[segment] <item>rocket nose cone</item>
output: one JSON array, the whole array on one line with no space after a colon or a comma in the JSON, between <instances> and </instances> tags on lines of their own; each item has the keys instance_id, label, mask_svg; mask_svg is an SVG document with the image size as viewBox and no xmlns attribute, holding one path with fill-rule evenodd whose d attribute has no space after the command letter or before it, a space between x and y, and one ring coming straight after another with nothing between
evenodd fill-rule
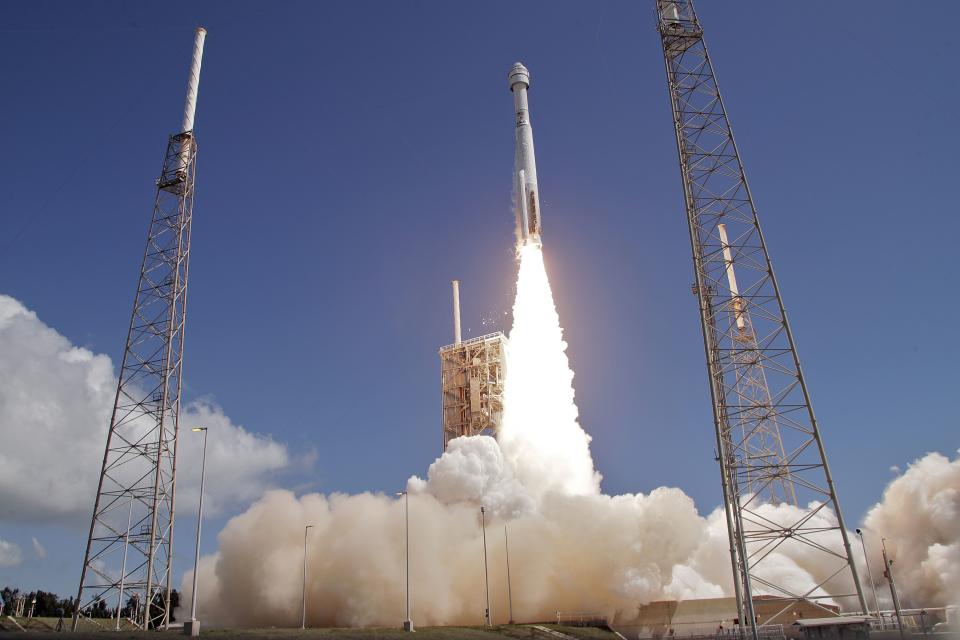
<instances>
[{"instance_id":1,"label":"rocket nose cone","mask_svg":"<svg viewBox=\"0 0 960 640\"><path fill-rule=\"evenodd\" d=\"M530 75L528 70L521 62L516 62L512 67L508 75L508 83L512 92L515 84L522 83L525 87L529 87L530 81Z\"/></svg>"}]
</instances>

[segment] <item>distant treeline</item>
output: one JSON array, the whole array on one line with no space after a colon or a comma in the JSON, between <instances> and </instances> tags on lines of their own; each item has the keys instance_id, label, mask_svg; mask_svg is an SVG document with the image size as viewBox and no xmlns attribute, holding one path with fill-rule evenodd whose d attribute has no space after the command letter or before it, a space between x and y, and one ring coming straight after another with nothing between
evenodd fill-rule
<instances>
[{"instance_id":1,"label":"distant treeline","mask_svg":"<svg viewBox=\"0 0 960 640\"><path fill-rule=\"evenodd\" d=\"M13 615L16 601L21 597L25 597L25 602L23 614L28 616L31 606L34 606L33 615L37 617L58 617L62 613L66 616L71 615L74 607L74 598L60 599L56 593L41 591L22 592L17 588L12 588L8 586L0 590L0 596L3 602L3 615ZM31 605L35 597L37 604Z\"/></svg>"},{"instance_id":2,"label":"distant treeline","mask_svg":"<svg viewBox=\"0 0 960 640\"><path fill-rule=\"evenodd\" d=\"M24 616L30 615L30 611L33 606L33 617L71 617L75 604L75 598L59 598L57 594L40 590L28 592L22 592L17 588L12 588L8 586L0 590L0 597L3 603L2 615L13 615L16 601L22 596L25 600L23 611ZM116 605L109 606L105 600L97 600L94 604L84 609L84 615L95 618L113 618L116 613ZM132 617L137 603L136 597L130 596L120 612L122 618ZM178 591L174 589L171 593L171 623L176 620L173 611L179 606L180 598ZM152 612L155 618L162 614L163 594L159 594L154 600L153 606L156 610Z\"/></svg>"}]
</instances>

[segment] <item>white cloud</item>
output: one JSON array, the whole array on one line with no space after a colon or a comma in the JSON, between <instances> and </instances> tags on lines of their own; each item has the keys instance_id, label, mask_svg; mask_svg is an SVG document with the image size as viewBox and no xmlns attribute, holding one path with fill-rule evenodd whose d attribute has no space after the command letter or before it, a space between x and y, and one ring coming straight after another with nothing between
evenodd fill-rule
<instances>
[{"instance_id":1,"label":"white cloud","mask_svg":"<svg viewBox=\"0 0 960 640\"><path fill-rule=\"evenodd\" d=\"M81 520L90 518L116 386L115 372L110 357L75 346L12 297L0 295L0 428L3 437L0 449L0 521L22 521ZM195 508L199 482L200 443L188 429L197 423L209 427L205 505L211 512L259 496L267 486L271 475L287 466L291 460L286 446L235 424L211 401L198 401L185 406L182 419L177 491L178 511Z\"/></svg>"},{"instance_id":2,"label":"white cloud","mask_svg":"<svg viewBox=\"0 0 960 640\"><path fill-rule=\"evenodd\" d=\"M45 548L39 541L36 537L32 537L32 546L35 554L37 558L42 560L47 558L47 552Z\"/></svg>"},{"instance_id":3,"label":"white cloud","mask_svg":"<svg viewBox=\"0 0 960 640\"><path fill-rule=\"evenodd\" d=\"M8 542L4 540L0 540L0 567L11 567L18 566L22 561L22 553L20 547L13 543Z\"/></svg>"}]
</instances>

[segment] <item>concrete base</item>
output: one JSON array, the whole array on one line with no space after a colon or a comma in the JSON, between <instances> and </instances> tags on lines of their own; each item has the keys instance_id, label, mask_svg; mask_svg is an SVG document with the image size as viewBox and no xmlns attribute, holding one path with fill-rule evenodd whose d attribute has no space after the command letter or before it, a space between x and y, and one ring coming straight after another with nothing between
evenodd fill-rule
<instances>
[{"instance_id":1,"label":"concrete base","mask_svg":"<svg viewBox=\"0 0 960 640\"><path fill-rule=\"evenodd\" d=\"M403 623L403 630L407 632L414 632L414 628L412 620L405 620Z\"/></svg>"},{"instance_id":2,"label":"concrete base","mask_svg":"<svg viewBox=\"0 0 960 640\"><path fill-rule=\"evenodd\" d=\"M185 635L192 637L198 637L200 634L200 620L188 620L184 622L183 631Z\"/></svg>"}]
</instances>

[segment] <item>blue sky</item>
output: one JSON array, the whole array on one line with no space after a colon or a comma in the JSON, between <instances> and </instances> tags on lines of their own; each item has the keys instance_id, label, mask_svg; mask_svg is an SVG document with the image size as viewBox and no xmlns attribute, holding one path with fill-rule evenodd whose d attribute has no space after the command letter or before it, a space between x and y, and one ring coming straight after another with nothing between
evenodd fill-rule
<instances>
[{"instance_id":1,"label":"blue sky","mask_svg":"<svg viewBox=\"0 0 960 640\"><path fill-rule=\"evenodd\" d=\"M660 485L680 486L706 513L720 501L707 387L663 64L650 2L54 3L20 3L0 6L0 68L7 86L2 101L0 291L21 301L72 342L119 360L165 138L179 124L194 26L208 27L196 125L199 147L185 380L187 397L214 400L235 423L316 456L313 465L297 465L274 483L304 491L394 491L440 454L437 348L451 341L448 280L462 279L464 330L470 336L506 327L513 286L511 187L514 114L505 74L516 59L532 70L531 115L537 149L547 263L574 370L579 409L607 493L646 492ZM823 5L703 1L698 9L761 216L848 521L859 521L898 466L936 449L951 456L960 443L952 401L957 389L956 203L952 195L958 134L952 112L960 97L950 44L960 8L948 1L924 5L923 11L890 1ZM83 523L0 522L0 537L28 546L36 535L51 553L0 573L0 581L73 591L82 559ZM180 518L177 573L189 564L190 515ZM226 513L209 523L204 548L211 552Z\"/></svg>"}]
</instances>

